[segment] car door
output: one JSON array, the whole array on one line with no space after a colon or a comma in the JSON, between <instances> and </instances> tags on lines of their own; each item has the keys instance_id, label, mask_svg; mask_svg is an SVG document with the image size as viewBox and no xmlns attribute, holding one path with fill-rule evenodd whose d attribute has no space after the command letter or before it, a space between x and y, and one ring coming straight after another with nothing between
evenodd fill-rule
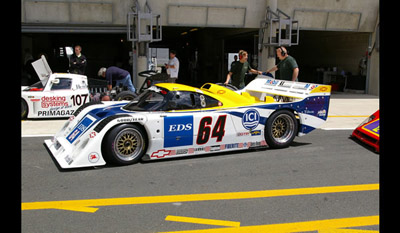
<instances>
[{"instance_id":1,"label":"car door","mask_svg":"<svg viewBox=\"0 0 400 233\"><path fill-rule=\"evenodd\" d=\"M217 108L212 108L222 105L219 101L203 93L196 93L198 102L198 104L201 109L196 120L197 132L195 135L196 137L196 145L200 146L203 145L213 145L216 147L213 149L217 149L217 145L226 143L234 134L234 126L233 128L231 117L225 110Z\"/></svg>"},{"instance_id":2,"label":"car door","mask_svg":"<svg viewBox=\"0 0 400 233\"><path fill-rule=\"evenodd\" d=\"M184 91L180 91L174 93L170 100L170 107L174 107L175 111L169 111L164 118L164 148L170 148L174 147L183 148L194 148L198 151L217 151L224 148L219 145L224 145L232 142L236 142L236 132L231 116L227 110L215 108L209 109L221 105L219 101L203 93Z\"/></svg>"},{"instance_id":3,"label":"car door","mask_svg":"<svg viewBox=\"0 0 400 233\"><path fill-rule=\"evenodd\" d=\"M164 118L164 148L191 146L193 145L193 135L195 134L194 125L195 120L198 116L195 112L197 106L193 92L181 91L172 92L168 103L168 107L169 111ZM181 110L189 110L187 111L179 111Z\"/></svg>"},{"instance_id":4,"label":"car door","mask_svg":"<svg viewBox=\"0 0 400 233\"><path fill-rule=\"evenodd\" d=\"M50 79L50 83L48 83L44 91L44 95L41 99L41 109L43 111L38 113L39 116L48 117L66 117L73 114L72 103L71 98L70 100L71 95L72 79L68 78L57 77L53 79Z\"/></svg>"}]
</instances>

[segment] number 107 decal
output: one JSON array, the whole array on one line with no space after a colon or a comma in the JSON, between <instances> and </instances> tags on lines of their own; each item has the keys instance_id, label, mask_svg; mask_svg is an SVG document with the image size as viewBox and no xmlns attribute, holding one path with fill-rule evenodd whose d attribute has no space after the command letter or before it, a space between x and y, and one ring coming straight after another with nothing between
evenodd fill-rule
<instances>
[{"instance_id":1,"label":"number 107 decal","mask_svg":"<svg viewBox=\"0 0 400 233\"><path fill-rule=\"evenodd\" d=\"M212 123L212 117L208 116L207 117L203 117L200 121L198 134L196 142L199 145L206 144L208 141L211 135L212 138L217 138L217 142L223 141L222 140L225 134L225 127L226 119L227 115L220 115L217 120L213 128L214 129L211 129Z\"/></svg>"}]
</instances>

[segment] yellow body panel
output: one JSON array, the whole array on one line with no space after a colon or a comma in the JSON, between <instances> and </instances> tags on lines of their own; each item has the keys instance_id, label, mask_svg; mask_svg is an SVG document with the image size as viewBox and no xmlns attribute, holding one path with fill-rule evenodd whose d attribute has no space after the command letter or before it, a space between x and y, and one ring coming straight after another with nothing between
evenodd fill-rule
<instances>
[{"instance_id":1,"label":"yellow body panel","mask_svg":"<svg viewBox=\"0 0 400 233\"><path fill-rule=\"evenodd\" d=\"M159 83L155 85L161 87L162 87L171 91L190 91L194 92L203 93L209 96L218 100L222 103L222 106L214 107L209 109L222 108L226 108L244 106L253 104L261 102L257 98L250 95L246 92L244 92L241 94L224 87L216 84L208 83L204 84L200 89L198 88L176 83Z\"/></svg>"},{"instance_id":2,"label":"yellow body panel","mask_svg":"<svg viewBox=\"0 0 400 233\"><path fill-rule=\"evenodd\" d=\"M319 86L315 88L313 90L312 89L310 93L330 93L331 91L331 85L319 85Z\"/></svg>"}]
</instances>

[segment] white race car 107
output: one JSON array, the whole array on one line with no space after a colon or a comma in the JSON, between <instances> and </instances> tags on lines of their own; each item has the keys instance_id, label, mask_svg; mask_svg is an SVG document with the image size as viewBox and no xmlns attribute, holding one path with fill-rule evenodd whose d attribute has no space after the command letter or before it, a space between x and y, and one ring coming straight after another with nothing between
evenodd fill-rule
<instances>
[{"instance_id":1,"label":"white race car 107","mask_svg":"<svg viewBox=\"0 0 400 233\"><path fill-rule=\"evenodd\" d=\"M31 64L33 66L40 79L40 81L28 87L23 85L21 88L21 118L58 118L63 117L65 118L73 115L74 111L82 105L90 101L89 91L87 77L83 75L64 73L53 73L50 68L43 54L42 57Z\"/></svg>"},{"instance_id":2,"label":"white race car 107","mask_svg":"<svg viewBox=\"0 0 400 233\"><path fill-rule=\"evenodd\" d=\"M142 160L151 160L248 149L258 147L284 148L289 146L296 136L302 136L317 128L327 120L331 86L279 80L260 75L240 91L233 91L220 85L208 83L199 88L173 83L159 83L151 87L131 102L92 102L81 106L52 139L45 140L45 144L61 168L73 168L104 165L109 162L120 165L132 164Z\"/></svg>"}]
</instances>

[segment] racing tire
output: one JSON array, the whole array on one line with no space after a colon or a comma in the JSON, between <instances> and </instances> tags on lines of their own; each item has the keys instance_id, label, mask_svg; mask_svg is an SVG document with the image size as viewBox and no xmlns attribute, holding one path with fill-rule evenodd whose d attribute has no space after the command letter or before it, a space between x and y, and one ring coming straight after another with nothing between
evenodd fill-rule
<instances>
[{"instance_id":1,"label":"racing tire","mask_svg":"<svg viewBox=\"0 0 400 233\"><path fill-rule=\"evenodd\" d=\"M298 128L298 124L294 114L288 110L280 110L273 113L268 119L265 126L265 137L266 141L270 148L279 149L288 147L292 142L297 134Z\"/></svg>"},{"instance_id":2,"label":"racing tire","mask_svg":"<svg viewBox=\"0 0 400 233\"><path fill-rule=\"evenodd\" d=\"M137 162L142 158L146 151L147 145L147 138L146 134L142 128L136 125L128 124L121 124L113 128L105 135L105 139L102 150L104 157L106 161L118 165L128 165L133 164Z\"/></svg>"},{"instance_id":3,"label":"racing tire","mask_svg":"<svg viewBox=\"0 0 400 233\"><path fill-rule=\"evenodd\" d=\"M123 91L121 92L115 96L115 101L119 101L124 100L132 101L133 99L137 97L137 94L130 91Z\"/></svg>"},{"instance_id":4,"label":"racing tire","mask_svg":"<svg viewBox=\"0 0 400 233\"><path fill-rule=\"evenodd\" d=\"M28 107L26 101L23 99L21 99L21 119L25 119L27 117L28 113Z\"/></svg>"}]
</instances>

